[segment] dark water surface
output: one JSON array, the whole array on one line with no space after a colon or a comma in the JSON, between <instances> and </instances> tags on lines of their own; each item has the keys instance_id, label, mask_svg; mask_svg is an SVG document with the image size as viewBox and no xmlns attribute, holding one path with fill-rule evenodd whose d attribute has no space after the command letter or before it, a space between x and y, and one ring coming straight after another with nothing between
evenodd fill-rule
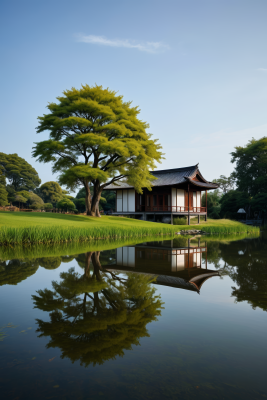
<instances>
[{"instance_id":1,"label":"dark water surface","mask_svg":"<svg viewBox=\"0 0 267 400\"><path fill-rule=\"evenodd\" d=\"M262 399L267 397L266 363L267 359L267 241L264 237L234 241L195 239L178 239L171 241L144 243L106 251L51 257L17 259L6 261L0 258L0 393L1 399L23 400L28 399L162 399Z\"/></svg>"}]
</instances>

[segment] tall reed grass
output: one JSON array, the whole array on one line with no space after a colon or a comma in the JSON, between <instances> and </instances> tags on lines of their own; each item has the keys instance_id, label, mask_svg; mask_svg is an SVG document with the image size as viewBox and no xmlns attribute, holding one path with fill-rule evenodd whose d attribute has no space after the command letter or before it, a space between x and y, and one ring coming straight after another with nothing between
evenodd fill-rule
<instances>
[{"instance_id":1,"label":"tall reed grass","mask_svg":"<svg viewBox=\"0 0 267 400\"><path fill-rule=\"evenodd\" d=\"M44 226L22 227L17 228L11 227L2 227L0 230L0 243L5 245L37 243L60 243L76 241L88 241L96 239L106 239L137 238L146 236L165 235L173 235L174 231L173 227L169 225L164 226L163 224L155 224L155 227L138 226L126 227L121 226L117 227L116 226L86 227L69 227L49 226L51 227Z\"/></svg>"}]
</instances>

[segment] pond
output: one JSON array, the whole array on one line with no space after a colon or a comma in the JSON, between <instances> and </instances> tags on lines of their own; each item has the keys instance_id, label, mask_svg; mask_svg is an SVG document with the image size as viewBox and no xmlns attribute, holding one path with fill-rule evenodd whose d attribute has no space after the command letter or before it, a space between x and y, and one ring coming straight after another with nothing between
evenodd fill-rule
<instances>
[{"instance_id":1,"label":"pond","mask_svg":"<svg viewBox=\"0 0 267 400\"><path fill-rule=\"evenodd\" d=\"M120 247L111 244L101 251L96 247L79 251L67 246L61 249L45 251L41 248L0 251L0 382L1 398L14 400L33 399L137 399L262 399L267 397L266 375L267 343L266 337L267 327L267 237L261 236L257 238L238 238L234 240L202 237L193 239L181 238L163 241L154 241L136 244L128 243Z\"/></svg>"}]
</instances>

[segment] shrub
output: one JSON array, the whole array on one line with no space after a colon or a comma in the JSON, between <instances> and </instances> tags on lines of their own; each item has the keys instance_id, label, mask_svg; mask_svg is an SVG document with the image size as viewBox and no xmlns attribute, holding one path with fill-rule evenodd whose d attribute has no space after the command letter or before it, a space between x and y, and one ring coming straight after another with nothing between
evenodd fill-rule
<instances>
[{"instance_id":1,"label":"shrub","mask_svg":"<svg viewBox=\"0 0 267 400\"><path fill-rule=\"evenodd\" d=\"M187 225L187 218L185 217L177 217L173 219L173 225Z\"/></svg>"}]
</instances>

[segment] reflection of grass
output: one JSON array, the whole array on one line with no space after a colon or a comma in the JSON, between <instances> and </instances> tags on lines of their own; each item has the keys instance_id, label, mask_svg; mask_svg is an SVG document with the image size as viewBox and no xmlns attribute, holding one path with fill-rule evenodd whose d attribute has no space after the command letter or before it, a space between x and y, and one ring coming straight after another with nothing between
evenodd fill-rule
<instances>
[{"instance_id":1,"label":"reflection of grass","mask_svg":"<svg viewBox=\"0 0 267 400\"><path fill-rule=\"evenodd\" d=\"M49 245L45 244L41 246L36 244L32 245L24 246L19 245L13 246L0 246L0 260L21 259L27 258L28 259L46 257L54 257L75 255L87 252L94 251L101 251L113 249L124 246L134 245L140 243L144 242L144 239L130 238L129 239L107 240L92 240L88 242L74 242L58 244L51 244ZM155 241L159 240L159 236L150 236L148 241Z\"/></svg>"}]
</instances>

